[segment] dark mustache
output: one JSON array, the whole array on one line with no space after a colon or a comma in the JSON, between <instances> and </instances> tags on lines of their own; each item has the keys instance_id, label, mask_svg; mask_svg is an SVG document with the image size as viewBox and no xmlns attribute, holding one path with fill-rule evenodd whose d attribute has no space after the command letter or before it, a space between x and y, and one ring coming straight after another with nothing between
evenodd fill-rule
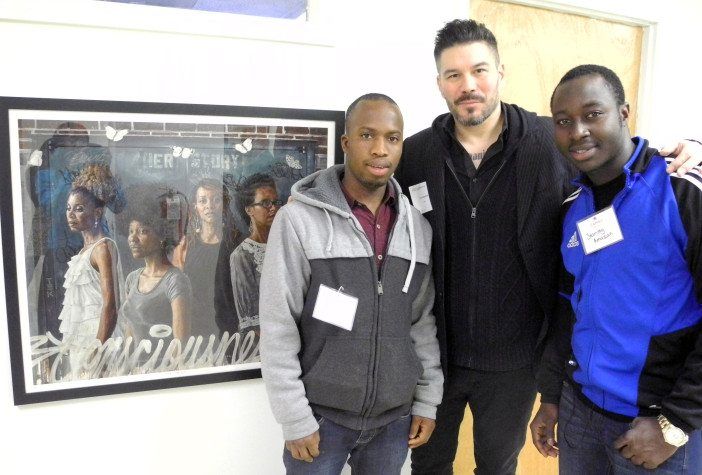
<instances>
[{"instance_id":1,"label":"dark mustache","mask_svg":"<svg viewBox=\"0 0 702 475\"><path fill-rule=\"evenodd\" d=\"M471 94L466 94L461 96L456 100L454 102L455 106L462 102L465 101L484 101L484 96L480 94L476 93L469 93Z\"/></svg>"}]
</instances>

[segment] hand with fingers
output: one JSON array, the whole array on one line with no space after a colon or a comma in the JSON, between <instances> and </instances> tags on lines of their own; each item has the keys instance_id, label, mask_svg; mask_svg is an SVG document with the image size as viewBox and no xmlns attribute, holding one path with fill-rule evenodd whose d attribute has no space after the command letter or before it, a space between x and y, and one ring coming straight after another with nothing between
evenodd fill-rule
<instances>
[{"instance_id":1,"label":"hand with fingers","mask_svg":"<svg viewBox=\"0 0 702 475\"><path fill-rule=\"evenodd\" d=\"M409 439L409 448L414 449L426 443L429 439L435 428L435 420L429 418L418 416L412 416L412 420L410 428Z\"/></svg>"},{"instance_id":2,"label":"hand with fingers","mask_svg":"<svg viewBox=\"0 0 702 475\"><path fill-rule=\"evenodd\" d=\"M303 438L287 441L285 441L285 448L290 451L293 458L299 460L309 462L313 462L315 457L319 456L319 446L320 440L319 431L315 431L315 432Z\"/></svg>"},{"instance_id":3,"label":"hand with fingers","mask_svg":"<svg viewBox=\"0 0 702 475\"><path fill-rule=\"evenodd\" d=\"M545 457L558 457L558 449L555 434L555 429L558 419L558 405L550 403L542 403L540 407L529 426L533 442L538 451Z\"/></svg>"},{"instance_id":4,"label":"hand with fingers","mask_svg":"<svg viewBox=\"0 0 702 475\"><path fill-rule=\"evenodd\" d=\"M637 417L631 424L631 428L614 442L614 447L620 452L622 456L630 460L633 464L642 466L647 469L655 469L673 455L678 448L665 442L661 428L657 420L651 417Z\"/></svg>"},{"instance_id":5,"label":"hand with fingers","mask_svg":"<svg viewBox=\"0 0 702 475\"><path fill-rule=\"evenodd\" d=\"M659 150L660 155L666 157L668 156L676 158L668 166L666 170L669 173L677 173L680 177L702 162L702 143L691 140L684 140L674 145L666 146Z\"/></svg>"}]
</instances>

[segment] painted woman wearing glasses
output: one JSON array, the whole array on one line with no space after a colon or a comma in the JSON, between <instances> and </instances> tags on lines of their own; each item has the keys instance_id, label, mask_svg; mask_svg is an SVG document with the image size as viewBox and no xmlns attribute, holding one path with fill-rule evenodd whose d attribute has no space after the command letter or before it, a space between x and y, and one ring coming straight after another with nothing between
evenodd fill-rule
<instances>
[{"instance_id":1,"label":"painted woman wearing glasses","mask_svg":"<svg viewBox=\"0 0 702 475\"><path fill-rule=\"evenodd\" d=\"M239 321L239 331L243 337L251 330L259 333L259 317L258 313L259 287L261 272L269 231L276 213L282 204L279 199L274 180L266 174L254 174L243 181L238 192L238 203L241 214L249 223L250 234L231 254L230 259L234 299Z\"/></svg>"}]
</instances>

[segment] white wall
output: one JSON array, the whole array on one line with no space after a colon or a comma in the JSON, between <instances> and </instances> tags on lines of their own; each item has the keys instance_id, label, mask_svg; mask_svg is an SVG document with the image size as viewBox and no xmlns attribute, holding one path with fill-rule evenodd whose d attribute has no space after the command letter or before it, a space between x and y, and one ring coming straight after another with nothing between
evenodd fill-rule
<instances>
[{"instance_id":1,"label":"white wall","mask_svg":"<svg viewBox=\"0 0 702 475\"><path fill-rule=\"evenodd\" d=\"M385 92L396 99L404 112L408 135L421 129L446 108L436 89L432 54L434 33L447 20L468 14L468 1L409 2L401 0L338 0L327 12L330 47L218 37L97 28L1 20L31 0L0 1L0 96L16 96L244 105L343 110L352 99L367 91ZM255 380L15 407L12 396L5 307L0 306L0 422L5 441L0 445L0 473L21 473L31 468L38 473L125 473L282 474L280 430L271 416L261 381ZM702 21L702 8L696 0L668 0L663 11L660 2L644 1L573 0L567 3L659 22L650 94L641 105L651 111L646 129L653 141L689 136L702 137L698 115L702 101L695 88L700 81L697 28ZM4 290L0 285L0 301L4 301ZM332 2L318 1L328 9Z\"/></svg>"}]
</instances>

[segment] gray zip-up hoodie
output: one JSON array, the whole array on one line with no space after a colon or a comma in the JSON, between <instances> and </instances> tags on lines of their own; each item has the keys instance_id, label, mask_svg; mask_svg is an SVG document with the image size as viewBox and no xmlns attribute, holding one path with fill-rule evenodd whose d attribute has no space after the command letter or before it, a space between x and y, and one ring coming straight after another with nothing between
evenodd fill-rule
<instances>
[{"instance_id":1,"label":"gray zip-up hoodie","mask_svg":"<svg viewBox=\"0 0 702 475\"><path fill-rule=\"evenodd\" d=\"M379 281L372 248L360 224L351 212L340 187L340 176L345 166L338 165L313 174L296 183L292 189L293 202L280 209L270 231L260 284L261 359L263 376L274 416L282 426L285 440L293 440L310 435L319 428L313 413L353 430L365 430L380 427L410 413L434 419L444 389L435 322L432 312L434 293L430 259L432 233L428 222L408 201L393 178L390 183L397 192L398 214L389 241ZM359 298L351 332L312 317L320 284Z\"/></svg>"}]
</instances>

